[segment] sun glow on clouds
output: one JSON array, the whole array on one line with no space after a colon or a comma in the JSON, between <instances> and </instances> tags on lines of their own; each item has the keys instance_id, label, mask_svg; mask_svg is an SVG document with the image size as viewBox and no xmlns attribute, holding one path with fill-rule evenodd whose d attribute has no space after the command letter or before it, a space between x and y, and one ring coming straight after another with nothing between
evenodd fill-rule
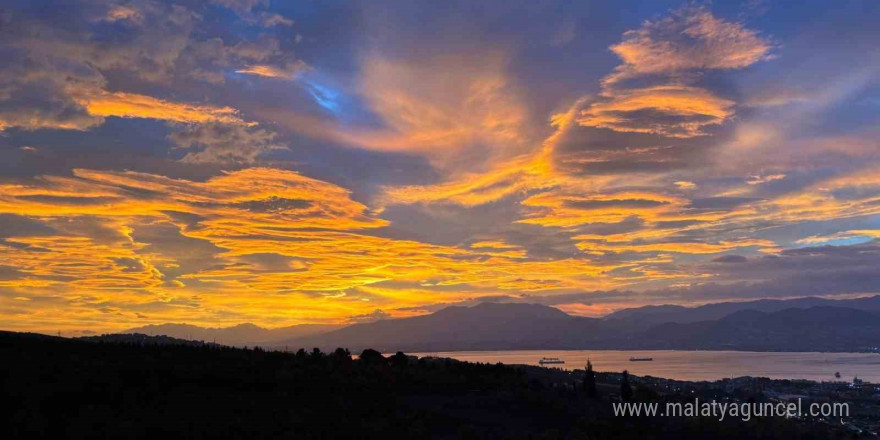
<instances>
[{"instance_id":1,"label":"sun glow on clouds","mask_svg":"<svg viewBox=\"0 0 880 440\"><path fill-rule=\"evenodd\" d=\"M733 114L732 109L735 102L717 97L703 89L692 87L665 85L661 86L615 92L611 100L596 103L583 111L578 121L582 125L611 129L615 131L626 132L660 134L665 136L686 138L705 134L701 131L704 126L721 124ZM644 113L638 116L632 116L638 112Z\"/></svg>"},{"instance_id":2,"label":"sun glow on clouds","mask_svg":"<svg viewBox=\"0 0 880 440\"><path fill-rule=\"evenodd\" d=\"M426 297L408 299L398 288L382 287L387 282L444 288L429 296L438 302L463 299L462 292L490 289L537 291L596 287L608 283L594 278L617 265L595 264L587 260L523 261L525 251L499 242L474 243L469 249L429 245L412 241L386 239L370 235L368 230L386 226L387 222L369 214L367 207L350 199L348 190L287 171L251 168L219 176L202 183L140 173L78 170L69 178L47 176L30 185L3 185L0 213L24 213L52 225L88 217L105 231L101 243L95 237L55 235L10 238L2 248L3 258L18 268L22 278L4 285L20 290L40 291L57 299L60 307L77 307L77 302L59 292L69 288L115 304L122 308L138 308L136 298L152 298L154 309L162 309L160 298L182 299L200 293L199 307L238 315L281 316L291 319L304 312L299 309L289 315L277 307L293 300L300 307L321 309L328 314L338 306L355 313L390 302L396 306L424 303ZM163 254L161 245L137 242L138 231L168 224L183 237L214 246L214 264L194 270ZM273 268L255 263L268 254L287 263ZM459 293L443 293L454 285ZM358 290L372 285L367 295ZM265 295L252 304L254 295Z\"/></svg>"},{"instance_id":3,"label":"sun glow on clouds","mask_svg":"<svg viewBox=\"0 0 880 440\"><path fill-rule=\"evenodd\" d=\"M613 73L603 79L601 98L583 111L578 121L582 125L609 129L613 131L657 134L669 137L686 138L705 135L704 127L721 124L733 116L735 102L717 96L705 88L692 85L699 77L695 72L710 70L739 69L769 58L770 44L755 32L740 25L717 18L703 8L685 8L664 19L644 22L640 29L627 32L623 41L610 48L623 62Z\"/></svg>"},{"instance_id":4,"label":"sun glow on clouds","mask_svg":"<svg viewBox=\"0 0 880 440\"><path fill-rule=\"evenodd\" d=\"M647 21L630 20L609 47L588 48L577 11L558 17L563 29L517 29L516 35L485 31L481 17L446 17L461 33L437 36L399 7L394 25L351 27L351 34L301 35L309 29L266 3L215 5L134 1L121 5L91 5L69 28L13 11L0 32L11 61L0 70L0 129L10 148L0 149L9 172L0 175L0 314L7 328L35 330L77 329L112 330L150 323L183 322L215 326L251 322L272 326L419 314L438 305L501 297L552 304L572 314L595 316L650 301L694 302L696 285L773 282L776 274L756 269L815 256L848 250L865 260L876 253L876 219L880 214L880 153L873 128L823 130L855 108L862 113L850 123L871 126L870 97L846 101L868 87L878 68L865 58L856 82L845 74L817 93L799 72L774 70L788 46L768 37L771 33L699 6L659 12ZM128 131L147 120L165 122L160 155L127 145ZM107 136L122 140L118 152L77 146L103 142Z\"/></svg>"},{"instance_id":5,"label":"sun glow on clouds","mask_svg":"<svg viewBox=\"0 0 880 440\"><path fill-rule=\"evenodd\" d=\"M123 93L101 93L80 99L80 103L85 107L90 114L103 117L144 118L154 119L185 123L224 122L229 123L242 123L235 109L230 107L220 107L202 106L170 102L143 95Z\"/></svg>"},{"instance_id":6,"label":"sun glow on clouds","mask_svg":"<svg viewBox=\"0 0 880 440\"><path fill-rule=\"evenodd\" d=\"M300 60L297 60L280 67L271 65L251 65L236 71L236 73L248 74L271 78L290 80L297 78L302 72L309 70L309 66Z\"/></svg>"},{"instance_id":7,"label":"sun glow on clouds","mask_svg":"<svg viewBox=\"0 0 880 440\"><path fill-rule=\"evenodd\" d=\"M385 131L373 133L361 133L368 136L361 144L365 148L387 151L415 152L428 155L440 166L447 161L455 161L455 156L473 149L483 149L492 157L510 156L522 151L526 144L527 112L515 89L504 72L506 61L502 55L490 53L478 56L454 55L436 56L410 61L387 59L378 54L369 56L364 63L360 89L370 109L382 119L387 127Z\"/></svg>"}]
</instances>

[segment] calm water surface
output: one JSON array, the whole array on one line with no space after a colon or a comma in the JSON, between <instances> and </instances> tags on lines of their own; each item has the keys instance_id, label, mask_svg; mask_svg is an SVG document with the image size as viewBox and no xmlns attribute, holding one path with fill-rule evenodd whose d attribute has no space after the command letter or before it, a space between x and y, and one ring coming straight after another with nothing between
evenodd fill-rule
<instances>
[{"instance_id":1,"label":"calm water surface","mask_svg":"<svg viewBox=\"0 0 880 440\"><path fill-rule=\"evenodd\" d=\"M583 369L589 356L596 371L621 371L625 369L633 374L692 381L709 380L744 376L767 377L775 379L806 379L819 381L842 380L851 381L855 376L874 383L880 383L880 353L775 353L726 351L618 351L606 350L550 351L480 351L408 353L412 355L446 357L473 362L538 365L540 357L556 357L564 360L565 364L551 366L569 369ZM629 357L652 357L652 362L630 362ZM834 372L840 372L842 379L835 379Z\"/></svg>"}]
</instances>

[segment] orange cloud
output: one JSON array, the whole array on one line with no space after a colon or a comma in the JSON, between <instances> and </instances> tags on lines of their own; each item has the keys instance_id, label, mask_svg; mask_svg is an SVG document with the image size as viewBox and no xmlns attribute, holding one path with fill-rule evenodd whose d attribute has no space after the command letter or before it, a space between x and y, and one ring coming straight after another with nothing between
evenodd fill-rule
<instances>
[{"instance_id":1,"label":"orange cloud","mask_svg":"<svg viewBox=\"0 0 880 440\"><path fill-rule=\"evenodd\" d=\"M411 153L425 155L439 168L462 164L461 155L492 161L505 160L527 152L533 146L527 110L519 97L519 92L505 72L506 62L501 54L492 53L476 55L457 55L426 57L412 60L394 59L375 54L365 57L357 90L367 106L384 123L381 129L352 126L278 109L262 109L260 116L305 135L370 150Z\"/></svg>"},{"instance_id":2,"label":"orange cloud","mask_svg":"<svg viewBox=\"0 0 880 440\"><path fill-rule=\"evenodd\" d=\"M119 92L101 92L78 98L79 103L84 106L91 115L103 117L144 118L163 120L182 123L222 122L227 123L243 123L234 108L226 107L201 106L167 101L143 95Z\"/></svg>"},{"instance_id":3,"label":"orange cloud","mask_svg":"<svg viewBox=\"0 0 880 440\"><path fill-rule=\"evenodd\" d=\"M609 129L621 132L647 133L684 138L704 135L702 128L709 125L719 125L732 116L735 102L715 96L702 88L671 85L659 86L606 93L608 100L599 101L582 111L578 121L581 125Z\"/></svg>"},{"instance_id":4,"label":"orange cloud","mask_svg":"<svg viewBox=\"0 0 880 440\"><path fill-rule=\"evenodd\" d=\"M623 192L583 196L557 191L551 191L529 197L521 203L534 209L532 214L518 222L548 226L569 227L589 223L605 223L620 222L627 218L635 216L655 221L664 215L676 212L688 202L684 199L646 192Z\"/></svg>"},{"instance_id":5,"label":"orange cloud","mask_svg":"<svg viewBox=\"0 0 880 440\"><path fill-rule=\"evenodd\" d=\"M387 225L387 221L375 217L366 206L351 200L349 190L288 171L253 167L198 182L142 173L75 170L72 177L45 176L28 183L0 185L0 213L16 214L45 224L50 234L12 237L0 244L0 255L18 268L18 275L1 283L16 297L46 296L53 300L22 308L16 299L16 310L28 310L28 320L3 315L18 326L47 327L59 322L82 326L82 318L101 328L135 325L147 311L157 322L182 316L189 304L198 304L199 317L187 319L192 322L218 322L224 320L288 323L306 319L340 320L381 307L419 306L437 301L452 302L500 291L547 292L603 288L628 282L602 275L622 264L604 264L582 257L553 260L531 260L525 249L497 240L477 242L466 247L444 246L373 236L368 231Z\"/></svg>"},{"instance_id":6,"label":"orange cloud","mask_svg":"<svg viewBox=\"0 0 880 440\"><path fill-rule=\"evenodd\" d=\"M144 16L137 8L129 5L112 5L103 20L108 22L127 21L138 24L142 23Z\"/></svg>"},{"instance_id":7,"label":"orange cloud","mask_svg":"<svg viewBox=\"0 0 880 440\"><path fill-rule=\"evenodd\" d=\"M624 34L624 40L610 48L624 63L610 76L604 80L607 85L636 75L682 73L689 70L706 69L736 69L743 68L770 57L771 45L754 31L746 29L743 25L718 18L706 9L698 7L689 7L674 12L671 16L655 21L645 21L640 29L629 31Z\"/></svg>"},{"instance_id":8,"label":"orange cloud","mask_svg":"<svg viewBox=\"0 0 880 440\"><path fill-rule=\"evenodd\" d=\"M783 179L787 176L781 173L776 174L756 175L750 176L746 183L750 185L757 185Z\"/></svg>"},{"instance_id":9,"label":"orange cloud","mask_svg":"<svg viewBox=\"0 0 880 440\"><path fill-rule=\"evenodd\" d=\"M399 138L392 142L378 142L372 146L378 149L418 151L438 154L438 149L454 150L486 143L492 149L514 149L526 142L524 129L527 125L527 110L517 98L517 92L504 73L505 61L500 54L482 54L478 56L439 56L425 59L405 61L388 59L378 56L368 57L364 64L360 89L371 107L388 125Z\"/></svg>"},{"instance_id":10,"label":"orange cloud","mask_svg":"<svg viewBox=\"0 0 880 440\"><path fill-rule=\"evenodd\" d=\"M688 254L713 254L745 247L757 247L777 249L777 245L773 241L760 239L745 239L722 241L716 243L698 242L671 242L628 244L616 243L610 244L604 240L589 236L578 236L574 239L584 240L576 244L578 248L586 252L591 253L650 252L662 252Z\"/></svg>"},{"instance_id":11,"label":"orange cloud","mask_svg":"<svg viewBox=\"0 0 880 440\"><path fill-rule=\"evenodd\" d=\"M309 69L309 67L305 62L298 60L280 67L269 65L251 65L236 71L238 73L248 74L271 78L276 78L290 80L294 79L303 72Z\"/></svg>"},{"instance_id":12,"label":"orange cloud","mask_svg":"<svg viewBox=\"0 0 880 440\"><path fill-rule=\"evenodd\" d=\"M880 214L880 171L875 167L868 167L861 170L827 179L813 184L798 191L780 196L763 204L763 209L769 212L764 216L779 221L789 221L828 220Z\"/></svg>"},{"instance_id":13,"label":"orange cloud","mask_svg":"<svg viewBox=\"0 0 880 440\"><path fill-rule=\"evenodd\" d=\"M496 201L515 194L546 190L565 184L574 185L581 190L597 187L602 179L597 178L590 182L573 180L555 170L552 156L558 142L574 123L576 113L582 105L582 101L577 101L567 111L553 115L550 122L555 129L553 133L537 145L532 147L535 151L495 163L489 171L480 173L466 173L441 184L421 186L388 187L376 203L381 207L394 204L433 203L437 202L458 204L464 206L476 206Z\"/></svg>"},{"instance_id":14,"label":"orange cloud","mask_svg":"<svg viewBox=\"0 0 880 440\"><path fill-rule=\"evenodd\" d=\"M603 79L601 97L582 112L578 122L582 125L608 129L621 132L647 133L677 138L686 138L705 135L704 127L720 124L733 116L735 102L717 96L704 88L692 85L700 76L688 73L701 70L739 69L770 58L771 45L755 32L738 24L719 19L703 8L689 7L674 12L671 16L655 21L646 21L640 29L625 32L623 41L609 48L624 62ZM636 79L640 80L640 85L626 83Z\"/></svg>"},{"instance_id":15,"label":"orange cloud","mask_svg":"<svg viewBox=\"0 0 880 440\"><path fill-rule=\"evenodd\" d=\"M869 239L880 238L880 229L873 230L852 230L844 231L828 235L816 235L797 240L796 243L809 245L822 244L837 240L843 240L859 238L867 238Z\"/></svg>"},{"instance_id":16,"label":"orange cloud","mask_svg":"<svg viewBox=\"0 0 880 440\"><path fill-rule=\"evenodd\" d=\"M580 303L570 303L566 304L559 304L552 306L563 311L571 315L593 317L599 317L607 315L615 311L615 309L611 306L606 304L598 305L588 305Z\"/></svg>"}]
</instances>

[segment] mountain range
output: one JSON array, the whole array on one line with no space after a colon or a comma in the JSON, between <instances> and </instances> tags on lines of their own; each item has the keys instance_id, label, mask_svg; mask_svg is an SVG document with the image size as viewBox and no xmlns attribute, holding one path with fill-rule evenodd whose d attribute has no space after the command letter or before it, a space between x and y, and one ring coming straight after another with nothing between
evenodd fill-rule
<instances>
[{"instance_id":1,"label":"mountain range","mask_svg":"<svg viewBox=\"0 0 880 440\"><path fill-rule=\"evenodd\" d=\"M696 307L687 307L674 305L648 306L619 310L602 318L607 321L617 321L631 325L644 327L668 322L677 323L689 323L712 320L717 320L736 312L744 310L753 310L762 312L771 313L787 309L804 309L812 307L839 307L870 311L880 311L880 295L851 299L839 299L835 300L816 297L807 297L783 300L765 299L743 302L725 302L708 304Z\"/></svg>"},{"instance_id":2,"label":"mountain range","mask_svg":"<svg viewBox=\"0 0 880 440\"><path fill-rule=\"evenodd\" d=\"M302 325L268 330L248 323L227 328L209 329L179 324L169 324L131 329L125 332L213 341L229 345L259 345L271 347L318 347L324 349L344 347L354 350L372 348L382 351L434 351L540 349L681 349L779 351L877 351L880 346L880 295L866 298L835 300L812 297L784 300L765 300L718 303L695 307L664 305L621 310L601 318L572 316L550 306L520 303L483 303L470 307L452 306L427 315L340 326Z\"/></svg>"}]
</instances>

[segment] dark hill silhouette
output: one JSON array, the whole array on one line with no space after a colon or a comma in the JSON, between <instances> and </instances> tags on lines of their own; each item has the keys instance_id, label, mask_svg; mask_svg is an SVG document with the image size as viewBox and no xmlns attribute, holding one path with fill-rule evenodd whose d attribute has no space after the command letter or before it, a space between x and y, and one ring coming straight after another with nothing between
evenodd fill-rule
<instances>
[{"instance_id":1,"label":"dark hill silhouette","mask_svg":"<svg viewBox=\"0 0 880 440\"><path fill-rule=\"evenodd\" d=\"M207 347L211 346L218 347L221 345L200 341L196 341L183 339L162 335L148 335L136 333L130 334L108 334L73 338L80 341L105 343L137 345L142 346L178 346Z\"/></svg>"},{"instance_id":2,"label":"dark hill silhouette","mask_svg":"<svg viewBox=\"0 0 880 440\"><path fill-rule=\"evenodd\" d=\"M342 325L328 324L305 324L271 329L265 328L249 323L240 324L235 326L222 328L208 328L185 324L170 324L150 325L129 329L119 333L126 334L141 334L157 336L162 335L181 339L220 343L224 345L237 346L244 346L265 345L288 339L309 336L338 329Z\"/></svg>"},{"instance_id":3,"label":"dark hill silhouette","mask_svg":"<svg viewBox=\"0 0 880 440\"><path fill-rule=\"evenodd\" d=\"M286 353L255 349L240 349L207 344L141 343L147 341L174 342L165 337L115 335L88 339L71 339L0 331L0 356L5 361L0 377L4 398L10 403L0 415L4 438L128 438L223 438L370 439L375 438L564 439L725 439L762 438L809 439L852 438L841 425L775 417L756 417L745 423L730 416L722 422L713 417L615 417L611 402L619 399L621 374L602 372L596 374L597 393L593 396L579 390L584 373L534 367L479 364L435 358L415 358L400 353L389 357L367 350L356 360L345 350ZM745 389L730 393L693 387L690 391L663 390L662 401L683 403L698 398L763 399L762 395ZM630 376L634 385L633 400L647 402L661 397L650 385Z\"/></svg>"}]
</instances>

